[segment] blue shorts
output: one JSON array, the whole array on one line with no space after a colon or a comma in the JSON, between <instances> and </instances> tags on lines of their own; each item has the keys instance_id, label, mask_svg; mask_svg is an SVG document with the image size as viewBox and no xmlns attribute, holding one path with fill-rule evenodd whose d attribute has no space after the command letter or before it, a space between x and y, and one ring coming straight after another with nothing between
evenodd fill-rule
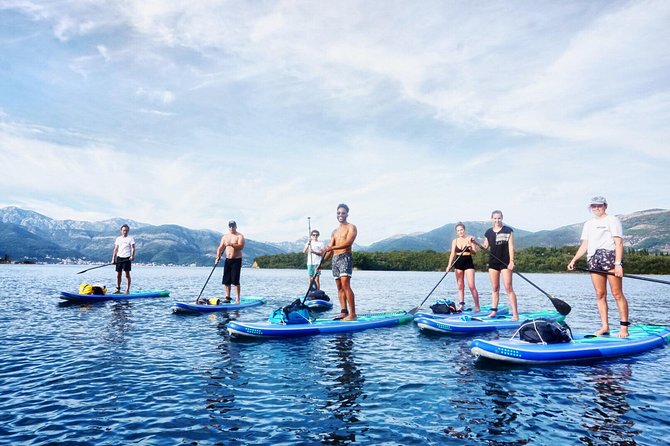
<instances>
[{"instance_id":1,"label":"blue shorts","mask_svg":"<svg viewBox=\"0 0 670 446\"><path fill-rule=\"evenodd\" d=\"M316 273L316 269L318 265L308 265L307 267L308 275L311 277L313 277L315 273L315 271L317 276L318 276L322 273L319 271L317 272Z\"/></svg>"},{"instance_id":2,"label":"blue shorts","mask_svg":"<svg viewBox=\"0 0 670 446\"><path fill-rule=\"evenodd\" d=\"M353 267L353 258L352 253L348 252L346 253L340 254L333 257L332 264L332 272L334 277L337 278L344 276L352 277Z\"/></svg>"}]
</instances>

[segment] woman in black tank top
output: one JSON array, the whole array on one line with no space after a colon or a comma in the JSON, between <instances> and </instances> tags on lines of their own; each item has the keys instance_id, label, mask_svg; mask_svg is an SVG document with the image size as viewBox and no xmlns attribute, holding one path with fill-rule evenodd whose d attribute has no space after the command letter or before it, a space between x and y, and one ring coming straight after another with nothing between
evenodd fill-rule
<instances>
[{"instance_id":1,"label":"woman in black tank top","mask_svg":"<svg viewBox=\"0 0 670 446\"><path fill-rule=\"evenodd\" d=\"M518 320L517 298L512 285L512 281L514 265L514 245L513 230L502 223L503 215L500 210L496 210L491 213L492 227L485 232L485 239L481 246L485 249L488 249L494 255L490 256L488 268L492 291L492 309L489 317L496 317L499 300L500 278L502 274L504 288L509 298L512 315L513 320ZM503 262L498 261L496 257L503 261Z\"/></svg>"},{"instance_id":2,"label":"woman in black tank top","mask_svg":"<svg viewBox=\"0 0 670 446\"><path fill-rule=\"evenodd\" d=\"M474 303L473 311L477 312L480 311L479 297L478 292L475 286L475 270L472 256L475 252L475 245L471 243L472 237L466 235L464 223L460 222L455 226L457 237L452 242L451 252L448 263L447 271L454 267L458 291L460 309L465 308L464 293L464 278L466 278ZM460 253L460 257L454 262L454 260Z\"/></svg>"}]
</instances>

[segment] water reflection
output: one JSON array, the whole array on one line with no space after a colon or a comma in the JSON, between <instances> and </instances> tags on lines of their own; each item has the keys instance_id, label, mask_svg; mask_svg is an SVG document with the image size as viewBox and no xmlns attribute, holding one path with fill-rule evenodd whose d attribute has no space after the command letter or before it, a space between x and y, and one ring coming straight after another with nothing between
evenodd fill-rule
<instances>
[{"instance_id":1,"label":"water reflection","mask_svg":"<svg viewBox=\"0 0 670 446\"><path fill-rule=\"evenodd\" d=\"M109 320L108 318L107 330L105 334L104 339L112 344L119 345L124 345L128 340L128 335L132 328L132 305L127 301L114 301L111 305L111 312Z\"/></svg>"},{"instance_id":2,"label":"water reflection","mask_svg":"<svg viewBox=\"0 0 670 446\"><path fill-rule=\"evenodd\" d=\"M591 435L580 438L581 442L588 445L633 445L637 444L634 438L641 432L634 427L634 423L625 416L631 408L627 401L628 392L626 385L632 376L631 364L619 364L616 369L606 365L585 369L586 382L595 390L595 397L593 403L589 405L582 417L583 421L582 425Z\"/></svg>"},{"instance_id":3,"label":"water reflection","mask_svg":"<svg viewBox=\"0 0 670 446\"><path fill-rule=\"evenodd\" d=\"M340 427L328 433L323 437L322 442L326 444L347 444L356 441L355 429L361 411L359 400L363 392L363 387L365 380L356 361L352 351L354 343L351 335L338 335L328 340L328 345L333 349L335 364L334 369L329 369L328 374L337 374L334 380L330 381L331 385L327 390L328 396L324 406L340 422Z\"/></svg>"}]
</instances>

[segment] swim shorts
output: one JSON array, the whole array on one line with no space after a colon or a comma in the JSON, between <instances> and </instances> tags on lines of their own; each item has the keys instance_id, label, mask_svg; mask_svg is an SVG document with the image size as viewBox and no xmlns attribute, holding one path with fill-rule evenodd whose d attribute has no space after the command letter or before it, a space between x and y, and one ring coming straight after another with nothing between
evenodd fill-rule
<instances>
[{"instance_id":1,"label":"swim shorts","mask_svg":"<svg viewBox=\"0 0 670 446\"><path fill-rule=\"evenodd\" d=\"M308 265L307 272L308 270L308 275L311 277L313 277L316 271L316 269L318 265ZM320 272L321 271L317 272L317 276L318 276L322 273Z\"/></svg>"},{"instance_id":2,"label":"swim shorts","mask_svg":"<svg viewBox=\"0 0 670 446\"><path fill-rule=\"evenodd\" d=\"M614 269L615 255L615 250L597 249L594 254L588 259L587 264L589 270L600 271L609 271Z\"/></svg>"},{"instance_id":3,"label":"swim shorts","mask_svg":"<svg viewBox=\"0 0 670 446\"><path fill-rule=\"evenodd\" d=\"M344 276L352 277L353 267L353 258L352 253L348 252L346 253L340 254L333 257L332 264L332 272L334 277L337 278Z\"/></svg>"},{"instance_id":4,"label":"swim shorts","mask_svg":"<svg viewBox=\"0 0 670 446\"><path fill-rule=\"evenodd\" d=\"M223 285L240 285L240 279L242 263L242 258L236 258L230 259L226 258L224 264L223 280L222 281Z\"/></svg>"},{"instance_id":5,"label":"swim shorts","mask_svg":"<svg viewBox=\"0 0 670 446\"><path fill-rule=\"evenodd\" d=\"M130 257L116 257L116 267L115 265L116 272L120 272L124 271L127 272L131 271L131 264Z\"/></svg>"}]
</instances>

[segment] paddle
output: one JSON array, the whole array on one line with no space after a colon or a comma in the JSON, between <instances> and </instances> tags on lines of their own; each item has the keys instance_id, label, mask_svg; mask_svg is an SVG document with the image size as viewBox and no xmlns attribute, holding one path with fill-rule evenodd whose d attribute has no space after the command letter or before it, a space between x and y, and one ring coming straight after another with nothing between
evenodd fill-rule
<instances>
[{"instance_id":1,"label":"paddle","mask_svg":"<svg viewBox=\"0 0 670 446\"><path fill-rule=\"evenodd\" d=\"M193 302L197 304L206 286L219 262L219 260L217 260L214 265L208 277L199 294L195 300L196 301Z\"/></svg>"},{"instance_id":2,"label":"paddle","mask_svg":"<svg viewBox=\"0 0 670 446\"><path fill-rule=\"evenodd\" d=\"M666 281L664 280L644 277L635 275L623 274L623 277L640 280L670 285L670 281ZM586 272L606 275L610 275L615 276L615 273L607 271L598 271L582 268L575 268L575 269Z\"/></svg>"},{"instance_id":3,"label":"paddle","mask_svg":"<svg viewBox=\"0 0 670 446\"><path fill-rule=\"evenodd\" d=\"M317 276L325 259L326 255L324 253L312 277L311 278L309 286L305 295L302 300L302 304L304 305L307 298L314 285Z\"/></svg>"},{"instance_id":4,"label":"paddle","mask_svg":"<svg viewBox=\"0 0 670 446\"><path fill-rule=\"evenodd\" d=\"M408 314L412 315L416 314L421 307L433 293L447 275L463 254L465 251L464 249L456 258L452 264L430 292L428 294L420 304L419 306L415 307L408 312Z\"/></svg>"},{"instance_id":5,"label":"paddle","mask_svg":"<svg viewBox=\"0 0 670 446\"><path fill-rule=\"evenodd\" d=\"M569 314L571 310L570 305L563 301L550 295L520 273L514 269L515 270L511 270L538 290L547 297L548 297L558 312L564 316ZM489 250L476 241L474 243L487 252L495 259L506 267L508 266L502 260L497 257Z\"/></svg>"},{"instance_id":6,"label":"paddle","mask_svg":"<svg viewBox=\"0 0 670 446\"><path fill-rule=\"evenodd\" d=\"M91 268L90 268L77 272L77 274L81 274L88 271L95 269L113 265L117 265L117 264L125 262L125 260L121 262L114 262L96 266Z\"/></svg>"}]
</instances>

